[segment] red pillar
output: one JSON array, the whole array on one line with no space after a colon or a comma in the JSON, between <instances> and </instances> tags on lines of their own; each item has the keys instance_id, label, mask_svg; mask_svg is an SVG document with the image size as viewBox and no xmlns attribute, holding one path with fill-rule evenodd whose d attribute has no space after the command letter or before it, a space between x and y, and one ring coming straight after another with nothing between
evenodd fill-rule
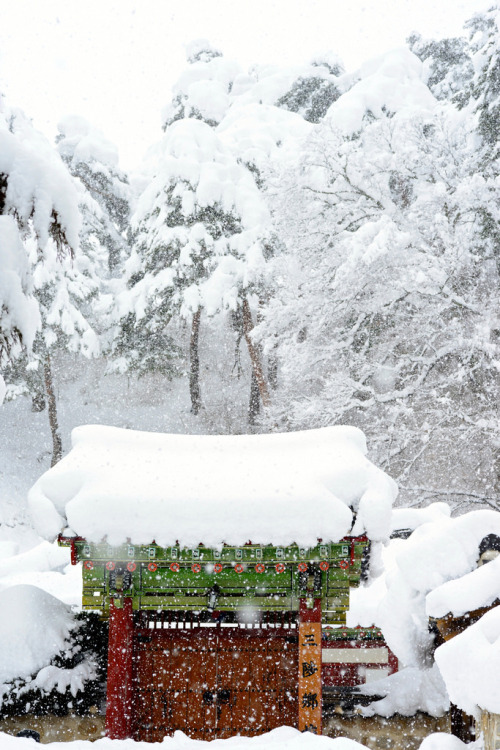
<instances>
[{"instance_id":1,"label":"red pillar","mask_svg":"<svg viewBox=\"0 0 500 750\"><path fill-rule=\"evenodd\" d=\"M322 731L322 701L321 668L322 659L321 646L321 599L315 599L313 608L307 608L306 599L301 599L299 611L299 674L298 678L299 694L298 729L303 732L309 731L319 735Z\"/></svg>"},{"instance_id":2,"label":"red pillar","mask_svg":"<svg viewBox=\"0 0 500 750\"><path fill-rule=\"evenodd\" d=\"M106 719L106 735L111 739L124 739L132 737L133 727L133 622L132 600L126 597L123 601L123 607L118 608L112 599L110 605L108 657Z\"/></svg>"}]
</instances>

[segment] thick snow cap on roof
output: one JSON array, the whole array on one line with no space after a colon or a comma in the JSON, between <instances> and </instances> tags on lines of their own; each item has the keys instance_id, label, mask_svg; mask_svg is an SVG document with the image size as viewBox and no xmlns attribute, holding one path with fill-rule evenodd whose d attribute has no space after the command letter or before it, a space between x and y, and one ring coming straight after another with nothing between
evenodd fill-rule
<instances>
[{"instance_id":1,"label":"thick snow cap on roof","mask_svg":"<svg viewBox=\"0 0 500 750\"><path fill-rule=\"evenodd\" d=\"M500 713L500 682L498 678L500 667L500 605L488 612L478 621L454 638L442 645L436 650L435 658L445 682L451 701L468 713L477 717L479 708L495 713Z\"/></svg>"},{"instance_id":2,"label":"thick snow cap on roof","mask_svg":"<svg viewBox=\"0 0 500 750\"><path fill-rule=\"evenodd\" d=\"M140 432L104 426L83 426L72 431L73 448L65 458L41 477L30 491L29 500L36 528L41 535L52 539L66 526L90 541L97 542L105 539L114 546L129 540L135 544L157 543L166 546L178 543L182 546L255 543L285 545L293 542L306 546L316 545L318 539L335 542L351 531L356 534L366 532L371 539L380 540L389 534L392 503L397 493L396 484L365 457L366 445L363 433L354 427L332 427L304 432L261 435L220 436L176 435Z\"/></svg>"}]
</instances>

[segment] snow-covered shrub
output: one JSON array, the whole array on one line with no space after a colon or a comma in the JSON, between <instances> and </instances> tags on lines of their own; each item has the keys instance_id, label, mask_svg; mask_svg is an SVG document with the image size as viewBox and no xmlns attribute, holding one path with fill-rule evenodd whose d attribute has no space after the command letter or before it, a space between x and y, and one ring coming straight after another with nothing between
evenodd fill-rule
<instances>
[{"instance_id":1,"label":"snow-covered shrub","mask_svg":"<svg viewBox=\"0 0 500 750\"><path fill-rule=\"evenodd\" d=\"M103 682L105 678L106 658L106 635L104 627L97 616L74 615L68 606L49 594L34 586L23 584L10 587L0 592L0 707L2 715L23 715L28 712L39 715L44 713L65 714L70 710L75 713L84 713L92 705L99 705L103 697Z\"/></svg>"}]
</instances>

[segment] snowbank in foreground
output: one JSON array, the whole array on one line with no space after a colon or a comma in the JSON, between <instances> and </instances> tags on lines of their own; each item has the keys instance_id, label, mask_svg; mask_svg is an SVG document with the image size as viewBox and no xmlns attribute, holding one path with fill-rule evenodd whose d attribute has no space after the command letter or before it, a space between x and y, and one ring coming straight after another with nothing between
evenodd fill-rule
<instances>
[{"instance_id":1,"label":"snowbank in foreground","mask_svg":"<svg viewBox=\"0 0 500 750\"><path fill-rule=\"evenodd\" d=\"M66 642L76 624L69 607L37 587L28 585L17 585L0 592L0 684L19 678L27 679L49 664L53 657L65 650Z\"/></svg>"},{"instance_id":2,"label":"snowbank in foreground","mask_svg":"<svg viewBox=\"0 0 500 750\"><path fill-rule=\"evenodd\" d=\"M6 542L0 542L0 591L22 584L28 584L44 591L76 609L81 608L82 586L82 578L80 568L71 565L69 550L44 541L23 554L16 554L18 545ZM12 554L2 554L10 549Z\"/></svg>"},{"instance_id":3,"label":"snowbank in foreground","mask_svg":"<svg viewBox=\"0 0 500 750\"><path fill-rule=\"evenodd\" d=\"M316 545L318 538L335 542L351 530L354 509L357 515L353 534L365 532L374 540L385 539L389 534L392 505L397 493L396 484L366 458L365 438L360 430L350 427L333 427L296 433L228 436L172 435L139 432L100 426L87 426L73 429L71 453L38 480L30 492L29 500L36 528L43 537L52 538L66 526L90 541L97 542L105 538L114 545L126 542L145 545L154 539L160 545L243 544L250 540L260 543Z\"/></svg>"},{"instance_id":4,"label":"snowbank in foreground","mask_svg":"<svg viewBox=\"0 0 500 750\"><path fill-rule=\"evenodd\" d=\"M182 731L176 731L173 737L167 737L161 742L163 750L183 750L199 748L203 745L213 750L350 750L363 750L365 746L353 740L346 738L339 738L333 739L322 736L316 736L310 733L302 733L295 729L288 727L281 727L270 732L253 738L237 737L221 740L205 741L189 739ZM50 743L67 750L90 750L90 744L93 750L108 750L112 747L124 750L151 750L151 743L137 742L130 740L117 741L104 738L91 743L86 741L77 741L69 743ZM31 750L35 747L33 740L16 738L9 735L0 733L0 750L15 750Z\"/></svg>"},{"instance_id":5,"label":"snowbank in foreground","mask_svg":"<svg viewBox=\"0 0 500 750\"><path fill-rule=\"evenodd\" d=\"M208 742L191 739L178 730L174 736L165 738L162 744L163 750L195 750L203 745L214 750L364 750L365 746L353 740L341 737L333 739L308 733L301 733L297 730L287 727L282 727L260 736L252 738L236 737ZM93 750L109 750L113 748L124 750L151 750L151 744L129 740L118 741L104 738L93 742L80 741L50 744L66 750L91 750L90 744ZM466 745L454 736L442 733L436 733L425 738L419 750L479 750L480 746L479 742ZM0 750L31 750L35 747L33 740L13 737L9 735L0 733Z\"/></svg>"},{"instance_id":6,"label":"snowbank in foreground","mask_svg":"<svg viewBox=\"0 0 500 750\"><path fill-rule=\"evenodd\" d=\"M467 744L450 734L440 733L434 733L425 738L420 746L420 750L483 750L483 744L481 740Z\"/></svg>"}]
</instances>

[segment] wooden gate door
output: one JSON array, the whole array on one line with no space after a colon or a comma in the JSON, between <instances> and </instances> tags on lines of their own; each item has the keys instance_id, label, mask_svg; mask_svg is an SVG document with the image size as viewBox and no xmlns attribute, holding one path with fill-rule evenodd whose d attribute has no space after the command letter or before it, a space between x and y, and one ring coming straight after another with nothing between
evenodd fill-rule
<instances>
[{"instance_id":1,"label":"wooden gate door","mask_svg":"<svg viewBox=\"0 0 500 750\"><path fill-rule=\"evenodd\" d=\"M195 739L225 738L239 734L245 736L257 735L282 725L297 726L298 704L298 647L296 634L286 630L267 631L232 628L198 628L191 630L162 630L138 637L136 652L136 683L137 689L135 727L135 740L157 741L179 729Z\"/></svg>"},{"instance_id":2,"label":"wooden gate door","mask_svg":"<svg viewBox=\"0 0 500 750\"><path fill-rule=\"evenodd\" d=\"M249 631L237 629L228 630L219 633L217 672L218 695L217 737L224 738L236 735L249 736L257 735L283 725L297 726L298 654L296 636L281 632Z\"/></svg>"},{"instance_id":3,"label":"wooden gate door","mask_svg":"<svg viewBox=\"0 0 500 750\"><path fill-rule=\"evenodd\" d=\"M164 736L173 734L176 730L189 731L190 736L197 739L213 739L216 725L216 707L212 698L216 688L217 640L215 632L198 631L162 631L146 636L139 636L136 651L136 694L135 739L153 742L161 742Z\"/></svg>"}]
</instances>

